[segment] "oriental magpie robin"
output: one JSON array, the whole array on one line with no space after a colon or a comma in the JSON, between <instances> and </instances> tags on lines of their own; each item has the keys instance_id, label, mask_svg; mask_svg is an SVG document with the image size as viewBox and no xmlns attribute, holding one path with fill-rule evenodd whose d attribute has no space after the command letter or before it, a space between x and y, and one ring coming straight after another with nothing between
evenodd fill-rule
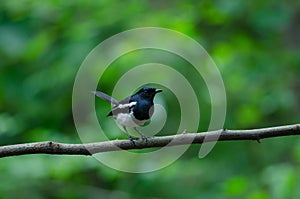
<instances>
[{"instance_id":1,"label":"oriental magpie robin","mask_svg":"<svg viewBox=\"0 0 300 199\"><path fill-rule=\"evenodd\" d=\"M144 123L149 120L153 113L153 102L154 96L158 93L163 91L160 89L156 89L152 87L147 86L142 88L134 94L120 101L118 101L110 96L100 91L94 91L93 93L97 96L109 102L114 105L112 109L107 116L113 116L117 123L123 127L125 132L130 140L133 141L133 139L127 130L127 127L132 128L139 134L140 134L143 139L146 139L146 136L140 132L137 127L145 124Z\"/></svg>"}]
</instances>

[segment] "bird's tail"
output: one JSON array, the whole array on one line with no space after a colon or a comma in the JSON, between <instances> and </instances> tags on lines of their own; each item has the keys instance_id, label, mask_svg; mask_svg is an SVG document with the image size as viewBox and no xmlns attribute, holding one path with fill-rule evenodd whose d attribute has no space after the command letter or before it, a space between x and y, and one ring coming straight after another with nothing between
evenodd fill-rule
<instances>
[{"instance_id":1,"label":"bird's tail","mask_svg":"<svg viewBox=\"0 0 300 199\"><path fill-rule=\"evenodd\" d=\"M106 94L100 91L92 91L92 93L101 98L105 100L114 105L118 105L119 103L117 100Z\"/></svg>"}]
</instances>

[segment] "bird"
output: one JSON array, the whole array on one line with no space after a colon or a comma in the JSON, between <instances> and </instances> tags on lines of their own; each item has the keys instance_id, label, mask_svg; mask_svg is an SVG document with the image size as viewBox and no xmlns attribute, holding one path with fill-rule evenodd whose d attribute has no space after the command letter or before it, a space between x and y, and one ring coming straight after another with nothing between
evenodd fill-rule
<instances>
[{"instance_id":1,"label":"bird","mask_svg":"<svg viewBox=\"0 0 300 199\"><path fill-rule=\"evenodd\" d=\"M110 112L109 112L107 116L112 116L117 122L124 130L125 134L127 134L129 140L133 141L133 137L128 133L127 128L132 128L140 135L143 140L147 140L147 137L141 132L136 128L143 125L150 119L153 114L154 109L153 106L154 105L153 101L156 94L163 91L150 86L145 86L140 89L134 94L120 101L119 101L108 95L100 91L93 91L92 93L101 98L109 102L114 105Z\"/></svg>"}]
</instances>

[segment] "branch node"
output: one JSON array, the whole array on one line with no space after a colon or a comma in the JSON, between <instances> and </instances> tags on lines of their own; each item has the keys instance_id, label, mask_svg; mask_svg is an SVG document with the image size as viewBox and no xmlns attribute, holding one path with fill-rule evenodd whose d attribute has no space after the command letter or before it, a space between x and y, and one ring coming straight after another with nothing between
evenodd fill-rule
<instances>
[{"instance_id":1,"label":"branch node","mask_svg":"<svg viewBox=\"0 0 300 199\"><path fill-rule=\"evenodd\" d=\"M300 131L300 124L297 124L296 127L296 131Z\"/></svg>"},{"instance_id":2,"label":"branch node","mask_svg":"<svg viewBox=\"0 0 300 199\"><path fill-rule=\"evenodd\" d=\"M257 135L256 141L259 143L261 143L260 137L258 136Z\"/></svg>"},{"instance_id":3,"label":"branch node","mask_svg":"<svg viewBox=\"0 0 300 199\"><path fill-rule=\"evenodd\" d=\"M183 134L187 134L188 133L186 129L181 133Z\"/></svg>"}]
</instances>

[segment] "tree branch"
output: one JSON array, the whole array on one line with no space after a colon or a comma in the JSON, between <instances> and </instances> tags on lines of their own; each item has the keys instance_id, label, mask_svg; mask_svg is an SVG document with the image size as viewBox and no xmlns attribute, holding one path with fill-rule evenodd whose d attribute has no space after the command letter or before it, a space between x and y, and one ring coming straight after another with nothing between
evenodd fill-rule
<instances>
[{"instance_id":1,"label":"tree branch","mask_svg":"<svg viewBox=\"0 0 300 199\"><path fill-rule=\"evenodd\" d=\"M140 139L135 140L134 144L129 140L117 140L83 144L67 144L48 141L44 142L28 143L4 146L0 146L0 158L3 157L31 154L54 154L77 155L91 155L96 153L112 151L136 149L151 148L169 146L183 145L192 143L195 144L201 144L205 142L235 140L255 140L260 142L260 139L284 136L300 135L300 124L293 125L247 130L229 130L225 129L214 131L199 133L189 133L183 132L182 134L167 136L152 137L147 139L147 141Z\"/></svg>"}]
</instances>

